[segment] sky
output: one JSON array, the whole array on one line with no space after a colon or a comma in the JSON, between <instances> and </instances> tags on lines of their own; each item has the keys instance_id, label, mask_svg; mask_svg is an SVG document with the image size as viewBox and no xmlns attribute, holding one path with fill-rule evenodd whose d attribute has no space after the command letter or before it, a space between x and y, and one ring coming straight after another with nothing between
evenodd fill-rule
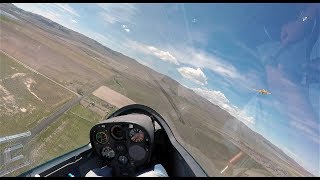
<instances>
[{"instance_id":1,"label":"sky","mask_svg":"<svg viewBox=\"0 0 320 180\"><path fill-rule=\"evenodd\" d=\"M319 121L319 85L312 85L308 96L301 83L301 67L305 60L306 41L302 40L289 48L279 55L278 59L281 64L278 69L268 68L265 64L279 49L280 45L279 38L282 25L295 19L305 5L301 4L212 4L73 4L34 4L29 3L25 4L14 4L20 8L46 17L64 26L87 36L114 50L118 51L159 72L167 75L229 112L243 122L250 128L262 135L315 175L320 176L319 160L320 156ZM270 95L259 95L252 89L267 89L273 93ZM319 57L320 53L319 42L312 52L312 57Z\"/></svg>"}]
</instances>

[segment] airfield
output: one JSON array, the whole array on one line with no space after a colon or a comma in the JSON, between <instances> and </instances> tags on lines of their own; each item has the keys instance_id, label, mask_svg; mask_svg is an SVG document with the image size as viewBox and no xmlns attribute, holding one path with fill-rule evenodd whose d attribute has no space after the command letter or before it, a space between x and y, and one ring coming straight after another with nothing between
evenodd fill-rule
<instances>
[{"instance_id":1,"label":"airfield","mask_svg":"<svg viewBox=\"0 0 320 180\"><path fill-rule=\"evenodd\" d=\"M151 69L126 56L101 45L97 42L71 30L65 28L45 18L18 9L10 4L1 4L0 9L13 15L17 20L1 15L0 22L1 33L0 54L0 137L8 136L29 131L32 135L23 140L23 153L30 164L14 172L6 175L14 176L81 146L89 143L89 131L91 127L124 105L136 103L144 104L158 111L168 122L178 140L192 155L210 176L222 176L221 171L232 157L240 151L246 153L245 158L234 166L234 170L225 175L233 176L311 176L307 172L278 148L225 111L180 84L174 80ZM0 144L1 152L9 144ZM0 171L5 167L0 167Z\"/></svg>"}]
</instances>

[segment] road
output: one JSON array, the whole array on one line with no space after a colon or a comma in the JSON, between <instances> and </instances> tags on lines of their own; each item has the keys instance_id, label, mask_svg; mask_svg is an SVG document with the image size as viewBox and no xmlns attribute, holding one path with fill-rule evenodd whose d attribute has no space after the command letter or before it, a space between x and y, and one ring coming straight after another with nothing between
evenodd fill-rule
<instances>
[{"instance_id":1,"label":"road","mask_svg":"<svg viewBox=\"0 0 320 180\"><path fill-rule=\"evenodd\" d=\"M81 96L78 96L74 98L68 102L48 116L41 120L35 127L31 129L31 136L30 136L23 141L23 145L24 144L28 142L34 137L38 134L43 130L53 123L57 120L59 119L59 117L63 115L63 114L74 106L80 103L81 100L85 97L89 95L95 90L103 84L100 82L95 86L87 91Z\"/></svg>"}]
</instances>

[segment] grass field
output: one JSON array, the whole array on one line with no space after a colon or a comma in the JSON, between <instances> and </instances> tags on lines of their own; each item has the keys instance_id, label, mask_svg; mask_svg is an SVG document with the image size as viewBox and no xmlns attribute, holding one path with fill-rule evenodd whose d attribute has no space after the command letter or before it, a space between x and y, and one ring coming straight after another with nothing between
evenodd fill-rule
<instances>
[{"instance_id":1,"label":"grass field","mask_svg":"<svg viewBox=\"0 0 320 180\"><path fill-rule=\"evenodd\" d=\"M17 171L12 175L16 175L39 165L75 149L85 144L89 143L89 132L92 126L102 120L102 117L97 114L78 104L72 108L68 111L55 122L48 127L35 137L34 137L32 141L27 144L23 150L24 152L23 154L31 161L30 165Z\"/></svg>"},{"instance_id":2,"label":"grass field","mask_svg":"<svg viewBox=\"0 0 320 180\"><path fill-rule=\"evenodd\" d=\"M57 108L75 96L68 91L37 74L27 69L2 53L0 53L0 124L1 122L0 131L0 137L24 132L31 129L33 127L44 117L48 115Z\"/></svg>"},{"instance_id":3,"label":"grass field","mask_svg":"<svg viewBox=\"0 0 320 180\"><path fill-rule=\"evenodd\" d=\"M48 128L42 132L35 138L35 142L40 146L31 152L35 155L38 153L45 155L40 158L39 156L34 156L36 161L40 161L44 162L58 156L63 154L89 142L89 134L90 128L103 118L80 105L77 105L68 111L54 123Z\"/></svg>"}]
</instances>

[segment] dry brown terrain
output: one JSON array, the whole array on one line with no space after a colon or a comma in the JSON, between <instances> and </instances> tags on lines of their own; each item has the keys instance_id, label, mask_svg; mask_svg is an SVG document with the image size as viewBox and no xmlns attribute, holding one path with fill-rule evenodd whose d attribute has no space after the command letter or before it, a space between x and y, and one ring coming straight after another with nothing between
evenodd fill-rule
<instances>
[{"instance_id":1,"label":"dry brown terrain","mask_svg":"<svg viewBox=\"0 0 320 180\"><path fill-rule=\"evenodd\" d=\"M92 93L92 94L106 102L107 102L117 107L118 108L132 104L135 104L135 102L119 93L105 86L101 86Z\"/></svg>"},{"instance_id":2,"label":"dry brown terrain","mask_svg":"<svg viewBox=\"0 0 320 180\"><path fill-rule=\"evenodd\" d=\"M27 65L40 72L45 74L73 90L76 91L78 87L81 87L85 90L103 78L107 78L111 76L111 71L106 68L102 68L93 61L85 54L81 51L70 48L65 46L64 42L57 38L53 42L51 35L38 28L33 28L28 24L24 24L25 26L2 23L1 26L1 50L20 60Z\"/></svg>"}]
</instances>

